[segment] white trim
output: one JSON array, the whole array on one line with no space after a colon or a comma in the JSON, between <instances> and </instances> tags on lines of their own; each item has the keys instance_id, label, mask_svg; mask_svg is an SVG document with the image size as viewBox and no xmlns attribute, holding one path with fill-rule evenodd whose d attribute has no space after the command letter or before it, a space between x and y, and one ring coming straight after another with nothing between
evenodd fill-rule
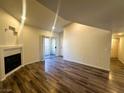
<instances>
[{"instance_id":1,"label":"white trim","mask_svg":"<svg viewBox=\"0 0 124 93\"><path fill-rule=\"evenodd\" d=\"M38 59L37 61L29 62L26 63L22 66L24 66L35 63L43 61L41 60L39 61Z\"/></svg>"},{"instance_id":2,"label":"white trim","mask_svg":"<svg viewBox=\"0 0 124 93\"><path fill-rule=\"evenodd\" d=\"M96 66L84 63L80 61L78 61L67 59L63 59L66 61L67 61L75 63L81 64L91 67L98 69L104 70L109 72L110 70L111 69L107 69L100 67Z\"/></svg>"}]
</instances>

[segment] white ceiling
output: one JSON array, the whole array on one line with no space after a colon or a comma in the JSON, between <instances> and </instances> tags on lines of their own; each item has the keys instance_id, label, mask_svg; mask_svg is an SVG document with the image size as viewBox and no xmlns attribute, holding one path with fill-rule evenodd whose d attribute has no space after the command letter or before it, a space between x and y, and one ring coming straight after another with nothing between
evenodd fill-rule
<instances>
[{"instance_id":1,"label":"white ceiling","mask_svg":"<svg viewBox=\"0 0 124 93\"><path fill-rule=\"evenodd\" d=\"M119 28L123 28L124 22L124 0L61 0L61 6L59 16L60 16L57 22L56 31L60 31L62 30L64 25L66 25L71 22L77 22L86 25L92 26L109 30L116 30ZM51 30L53 23L55 15L55 13L54 13L56 10L58 0L27 0L27 9L26 24L36 27L46 30ZM2 8L14 17L19 20L21 19L22 5L22 0L0 0L0 7ZM70 21L67 21L68 20Z\"/></svg>"},{"instance_id":2,"label":"white ceiling","mask_svg":"<svg viewBox=\"0 0 124 93\"><path fill-rule=\"evenodd\" d=\"M60 16L67 20L68 20L81 23L82 24L93 26L109 30L113 30L112 29L113 26L117 28L122 27L120 26L124 25L124 0L61 0L61 3ZM56 9L56 5L58 1L59 0L36 0L38 1L42 4L44 5L53 11L57 10Z\"/></svg>"},{"instance_id":3,"label":"white ceiling","mask_svg":"<svg viewBox=\"0 0 124 93\"><path fill-rule=\"evenodd\" d=\"M51 30L53 23L55 15L56 14L49 9L45 7L41 4L35 0L27 0L27 11L26 20L26 24L39 28L46 30ZM0 8L2 8L7 12L17 19L18 20L20 21L22 13L22 0L0 0ZM62 30L63 26L71 22L69 22L60 17L59 17L57 22L56 29L54 30L58 31L58 32Z\"/></svg>"}]
</instances>

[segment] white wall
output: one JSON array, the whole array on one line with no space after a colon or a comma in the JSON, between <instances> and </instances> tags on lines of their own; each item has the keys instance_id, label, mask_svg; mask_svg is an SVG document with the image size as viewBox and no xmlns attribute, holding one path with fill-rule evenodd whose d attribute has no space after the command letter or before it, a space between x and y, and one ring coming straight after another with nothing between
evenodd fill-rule
<instances>
[{"instance_id":1,"label":"white wall","mask_svg":"<svg viewBox=\"0 0 124 93\"><path fill-rule=\"evenodd\" d=\"M40 61L40 57L39 52L40 54L39 47L39 41L40 33L39 35L40 32L33 28L28 26L25 26L23 30L23 44L24 56L23 54L24 58L24 64L35 62L36 62Z\"/></svg>"},{"instance_id":2,"label":"white wall","mask_svg":"<svg viewBox=\"0 0 124 93\"><path fill-rule=\"evenodd\" d=\"M19 26L19 22L14 18L4 11L5 10L0 9L0 45L15 45L16 43L16 39L17 41L16 35L13 34L13 31L7 30L5 33L5 29L8 29L10 25L11 26L12 26L16 28L16 31L18 31Z\"/></svg>"},{"instance_id":3,"label":"white wall","mask_svg":"<svg viewBox=\"0 0 124 93\"><path fill-rule=\"evenodd\" d=\"M120 37L119 50L118 57L120 61L124 63L124 37Z\"/></svg>"},{"instance_id":4,"label":"white wall","mask_svg":"<svg viewBox=\"0 0 124 93\"><path fill-rule=\"evenodd\" d=\"M60 42L59 53L60 53L59 56L63 56L63 33L62 31L59 35L59 41L60 39L59 44Z\"/></svg>"},{"instance_id":5,"label":"white wall","mask_svg":"<svg viewBox=\"0 0 124 93\"><path fill-rule=\"evenodd\" d=\"M74 23L69 26L65 28L64 33L64 45L63 50L64 60L66 60L76 62L87 65L102 69L107 70L109 70L110 59L111 45L111 32L109 31L104 30L97 28L92 27L79 24L75 23Z\"/></svg>"},{"instance_id":6,"label":"white wall","mask_svg":"<svg viewBox=\"0 0 124 93\"><path fill-rule=\"evenodd\" d=\"M119 42L119 38L112 38L111 51L111 58L118 58L118 54Z\"/></svg>"}]
</instances>

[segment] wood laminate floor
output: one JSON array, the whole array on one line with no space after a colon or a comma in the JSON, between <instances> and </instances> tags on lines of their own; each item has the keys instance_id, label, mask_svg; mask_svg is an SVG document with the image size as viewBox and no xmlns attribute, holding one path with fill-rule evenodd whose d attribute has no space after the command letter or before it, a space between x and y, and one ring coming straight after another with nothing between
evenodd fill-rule
<instances>
[{"instance_id":1,"label":"wood laminate floor","mask_svg":"<svg viewBox=\"0 0 124 93\"><path fill-rule=\"evenodd\" d=\"M64 61L60 58L56 58L52 59L48 59L43 63L44 62L39 62L29 65L26 66L17 71L12 75L9 77L1 84L0 93L124 93L124 65L118 61L115 61L117 60L111 62L111 70L110 74L109 79L106 78L107 74L107 72L79 64L71 62Z\"/></svg>"}]
</instances>

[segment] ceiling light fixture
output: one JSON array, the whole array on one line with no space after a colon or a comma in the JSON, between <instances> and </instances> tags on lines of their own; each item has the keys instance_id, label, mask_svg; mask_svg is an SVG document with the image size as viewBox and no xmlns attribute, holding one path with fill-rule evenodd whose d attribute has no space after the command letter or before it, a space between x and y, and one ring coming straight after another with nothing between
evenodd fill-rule
<instances>
[{"instance_id":1,"label":"ceiling light fixture","mask_svg":"<svg viewBox=\"0 0 124 93\"><path fill-rule=\"evenodd\" d=\"M53 25L51 31L51 36L53 36L53 32L54 32L57 21L60 9L61 4L61 0L58 0L57 8L55 16L53 23Z\"/></svg>"},{"instance_id":2,"label":"ceiling light fixture","mask_svg":"<svg viewBox=\"0 0 124 93\"><path fill-rule=\"evenodd\" d=\"M22 20L26 20L26 17L24 16L21 17Z\"/></svg>"},{"instance_id":3,"label":"ceiling light fixture","mask_svg":"<svg viewBox=\"0 0 124 93\"><path fill-rule=\"evenodd\" d=\"M22 13L21 20L18 32L17 37L17 41L16 39L18 45L19 42L18 38L19 38L21 34L25 23L26 15L26 0L22 0Z\"/></svg>"},{"instance_id":4,"label":"ceiling light fixture","mask_svg":"<svg viewBox=\"0 0 124 93\"><path fill-rule=\"evenodd\" d=\"M122 33L118 33L119 36L120 34L120 36L124 34Z\"/></svg>"},{"instance_id":5,"label":"ceiling light fixture","mask_svg":"<svg viewBox=\"0 0 124 93\"><path fill-rule=\"evenodd\" d=\"M55 26L54 27L53 25L52 30L55 30Z\"/></svg>"}]
</instances>

